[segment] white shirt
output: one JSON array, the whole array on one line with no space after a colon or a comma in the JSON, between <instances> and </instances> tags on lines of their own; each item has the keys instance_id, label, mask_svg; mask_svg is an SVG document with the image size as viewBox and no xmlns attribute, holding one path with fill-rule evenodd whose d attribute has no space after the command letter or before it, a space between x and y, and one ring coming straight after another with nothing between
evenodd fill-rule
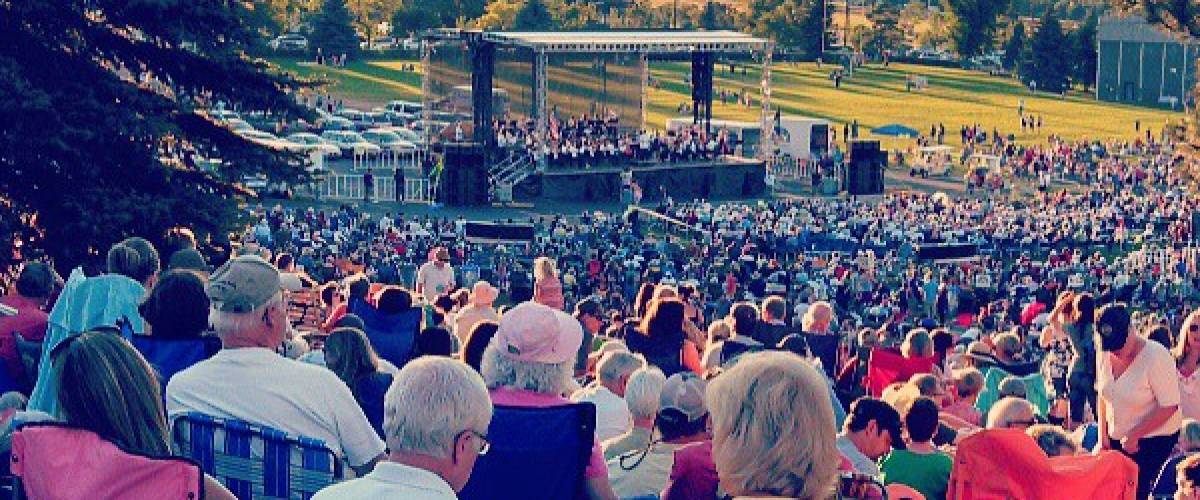
<instances>
[{"instance_id":1,"label":"white shirt","mask_svg":"<svg viewBox=\"0 0 1200 500\"><path fill-rule=\"evenodd\" d=\"M1118 440L1127 436L1130 430L1152 412L1160 407L1179 405L1181 400L1179 381L1174 359L1168 350L1156 342L1146 340L1144 346L1120 378L1114 380L1108 352L1097 352L1097 379L1096 386L1099 397L1107 404L1106 419L1109 437ZM1162 426L1149 432L1145 437L1170 435L1180 430L1182 421L1181 412L1177 410Z\"/></svg>"},{"instance_id":2,"label":"white shirt","mask_svg":"<svg viewBox=\"0 0 1200 500\"><path fill-rule=\"evenodd\" d=\"M454 285L454 274L453 269L448 263L440 268L434 262L427 262L419 268L416 279L416 283L421 287L423 296L427 304L431 303L440 295L448 293Z\"/></svg>"},{"instance_id":3,"label":"white shirt","mask_svg":"<svg viewBox=\"0 0 1200 500\"><path fill-rule=\"evenodd\" d=\"M612 487L618 498L642 497L661 494L666 488L673 465L674 451L681 446L667 443L659 443L652 446L651 450L642 457L644 449L631 451L607 462L608 473ZM623 460L626 467L632 467L632 470L627 470L621 465Z\"/></svg>"},{"instance_id":4,"label":"white shirt","mask_svg":"<svg viewBox=\"0 0 1200 500\"><path fill-rule=\"evenodd\" d=\"M321 440L336 454L345 456L352 466L364 465L382 453L385 447L371 426L347 385L328 369L287 359L270 350L262 348L222 349L212 357L178 373L168 381L166 393L168 417L192 411L220 418L232 418L270 427L307 437Z\"/></svg>"},{"instance_id":5,"label":"white shirt","mask_svg":"<svg viewBox=\"0 0 1200 500\"><path fill-rule=\"evenodd\" d=\"M633 425L632 416L624 399L617 395L601 384L595 384L577 391L570 398L575 402L592 402L596 407L596 425L595 432L597 440L601 442L621 435L630 430Z\"/></svg>"},{"instance_id":6,"label":"white shirt","mask_svg":"<svg viewBox=\"0 0 1200 500\"><path fill-rule=\"evenodd\" d=\"M875 477L880 477L880 471L877 463L861 452L853 442L845 435L840 435L836 441L836 446L841 455L851 462L856 472L862 474L866 474Z\"/></svg>"},{"instance_id":7,"label":"white shirt","mask_svg":"<svg viewBox=\"0 0 1200 500\"><path fill-rule=\"evenodd\" d=\"M439 476L426 470L388 461L381 461L374 470L363 477L328 486L315 494L312 500L373 499L391 498L410 500L456 500L457 496L447 482Z\"/></svg>"}]
</instances>

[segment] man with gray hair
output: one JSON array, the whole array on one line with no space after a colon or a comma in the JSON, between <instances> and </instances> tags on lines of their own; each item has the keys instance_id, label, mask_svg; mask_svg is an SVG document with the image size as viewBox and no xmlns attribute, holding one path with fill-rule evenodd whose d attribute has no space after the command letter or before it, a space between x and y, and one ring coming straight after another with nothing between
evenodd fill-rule
<instances>
[{"instance_id":1,"label":"man with gray hair","mask_svg":"<svg viewBox=\"0 0 1200 500\"><path fill-rule=\"evenodd\" d=\"M489 447L486 435L492 416L492 405L482 378L472 369L461 361L440 357L425 357L412 361L400 370L386 396L384 427L390 455L371 472L363 477L327 487L314 496L313 500L397 498L416 500L453 500L467 483L478 457L486 453Z\"/></svg>"},{"instance_id":2,"label":"man with gray hair","mask_svg":"<svg viewBox=\"0 0 1200 500\"><path fill-rule=\"evenodd\" d=\"M620 435L631 429L633 422L631 414L624 398L628 381L632 373L646 364L642 356L625 351L613 351L605 354L596 366L597 380L587 387L576 391L571 399L575 402L590 402L596 406L596 438L602 442Z\"/></svg>"},{"instance_id":3,"label":"man with gray hair","mask_svg":"<svg viewBox=\"0 0 1200 500\"><path fill-rule=\"evenodd\" d=\"M384 444L378 437L346 384L328 369L287 359L277 352L287 336L288 318L281 291L280 274L276 267L257 256L247 255L232 259L213 273L206 290L211 302L210 321L222 343L222 350L215 355L176 374L166 385L167 415L172 418L188 412L197 412L215 417L241 420L320 440L335 453L344 457L359 476L370 471L378 460L383 458Z\"/></svg>"},{"instance_id":4,"label":"man with gray hair","mask_svg":"<svg viewBox=\"0 0 1200 500\"><path fill-rule=\"evenodd\" d=\"M605 460L610 460L632 450L644 449L651 443L655 417L658 411L660 395L666 380L665 374L659 369L651 365L637 369L630 375L626 388L624 398L632 417L633 424L630 430L619 436L602 443Z\"/></svg>"}]
</instances>

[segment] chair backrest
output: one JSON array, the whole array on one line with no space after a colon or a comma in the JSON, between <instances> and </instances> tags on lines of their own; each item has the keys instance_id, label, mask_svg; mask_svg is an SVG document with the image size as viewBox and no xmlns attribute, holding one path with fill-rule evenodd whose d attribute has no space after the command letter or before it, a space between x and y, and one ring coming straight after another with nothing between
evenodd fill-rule
<instances>
[{"instance_id":1,"label":"chair backrest","mask_svg":"<svg viewBox=\"0 0 1200 500\"><path fill-rule=\"evenodd\" d=\"M904 382L910 379L913 375L932 372L934 362L932 358L906 358L899 354L889 350L880 348L872 348L868 365L866 383L868 391L873 397L880 397L884 389L894 382Z\"/></svg>"},{"instance_id":2,"label":"chair backrest","mask_svg":"<svg viewBox=\"0 0 1200 500\"><path fill-rule=\"evenodd\" d=\"M412 356L416 337L420 328L422 316L422 308L415 308L395 314L386 314L362 300L352 300L347 311L360 317L364 322L366 334L378 356L390 362L398 368L403 367Z\"/></svg>"},{"instance_id":3,"label":"chair backrest","mask_svg":"<svg viewBox=\"0 0 1200 500\"><path fill-rule=\"evenodd\" d=\"M568 405L544 408L528 408L496 406L489 429L490 451L478 460L468 483L458 497L463 500L476 500L498 498L551 498L568 500L583 497L584 474L594 442L595 406L590 403L576 403Z\"/></svg>"},{"instance_id":4,"label":"chair backrest","mask_svg":"<svg viewBox=\"0 0 1200 500\"><path fill-rule=\"evenodd\" d=\"M1070 492L1069 498L1085 498L1091 500L1134 500L1136 493L1138 472L1136 464L1119 452L1108 450L1097 454L1048 458L1032 439L1022 431L1013 429L993 429L979 432L962 440L958 446L946 497L961 500L974 500L1004 498L1064 498L1064 492Z\"/></svg>"},{"instance_id":5,"label":"chair backrest","mask_svg":"<svg viewBox=\"0 0 1200 500\"><path fill-rule=\"evenodd\" d=\"M133 335L130 340L136 350L140 352L155 370L161 386L166 387L167 382L177 373L199 362L210 358L220 350L221 344L217 337L207 336L195 338L175 339L142 335Z\"/></svg>"},{"instance_id":6,"label":"chair backrest","mask_svg":"<svg viewBox=\"0 0 1200 500\"><path fill-rule=\"evenodd\" d=\"M1010 373L1001 368L993 366L985 369L985 382L984 387L976 401L976 408L986 415L992 406L1000 399L999 390L999 385ZM1046 390L1044 378L1041 374L1036 373L1031 375L1020 377L1026 388L1026 400L1033 404L1039 415L1046 416L1049 409L1050 399Z\"/></svg>"},{"instance_id":7,"label":"chair backrest","mask_svg":"<svg viewBox=\"0 0 1200 500\"><path fill-rule=\"evenodd\" d=\"M185 458L167 457L150 457L128 452L90 431L55 423L36 423L23 426L12 435L11 469L14 476L13 498L150 498L192 500L203 496L203 476L197 463Z\"/></svg>"},{"instance_id":8,"label":"chair backrest","mask_svg":"<svg viewBox=\"0 0 1200 500\"><path fill-rule=\"evenodd\" d=\"M39 362L42 354L42 342L26 340L20 333L13 332L18 355L25 376L25 380L31 387L37 379Z\"/></svg>"},{"instance_id":9,"label":"chair backrest","mask_svg":"<svg viewBox=\"0 0 1200 500\"><path fill-rule=\"evenodd\" d=\"M319 294L316 290L310 289L300 291L292 292L289 297L288 318L293 327L307 327L313 329L318 329L323 319L323 313Z\"/></svg>"},{"instance_id":10,"label":"chair backrest","mask_svg":"<svg viewBox=\"0 0 1200 500\"><path fill-rule=\"evenodd\" d=\"M294 435L275 429L230 419L223 419L192 412L175 417L172 429L172 446L177 454L189 457L198 462L204 472L215 477L240 499L290 499L305 500L321 489L342 479L342 466L335 454L320 440Z\"/></svg>"}]
</instances>

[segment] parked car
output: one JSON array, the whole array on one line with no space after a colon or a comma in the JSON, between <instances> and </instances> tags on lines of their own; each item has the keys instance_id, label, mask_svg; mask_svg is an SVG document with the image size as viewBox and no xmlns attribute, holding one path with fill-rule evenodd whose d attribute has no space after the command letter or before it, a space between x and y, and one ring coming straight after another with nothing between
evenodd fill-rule
<instances>
[{"instance_id":1,"label":"parked car","mask_svg":"<svg viewBox=\"0 0 1200 500\"><path fill-rule=\"evenodd\" d=\"M283 151L293 151L297 152L302 151L298 144L283 140L271 133L258 130L248 129L235 132L240 136L254 143L273 149Z\"/></svg>"},{"instance_id":2,"label":"parked car","mask_svg":"<svg viewBox=\"0 0 1200 500\"><path fill-rule=\"evenodd\" d=\"M379 37L371 40L369 48L371 50L392 50L399 47L399 42L396 38L389 36L382 37Z\"/></svg>"},{"instance_id":3,"label":"parked car","mask_svg":"<svg viewBox=\"0 0 1200 500\"><path fill-rule=\"evenodd\" d=\"M224 121L224 123L226 126L235 132L240 132L248 130L254 130L254 127L244 120L240 118L232 118Z\"/></svg>"},{"instance_id":4,"label":"parked car","mask_svg":"<svg viewBox=\"0 0 1200 500\"><path fill-rule=\"evenodd\" d=\"M207 111L207 115L214 120L221 122L226 122L232 119L242 119L239 113L230 110L222 109L211 109Z\"/></svg>"},{"instance_id":5,"label":"parked car","mask_svg":"<svg viewBox=\"0 0 1200 500\"><path fill-rule=\"evenodd\" d=\"M392 126L391 118L386 111L373 111L364 113L363 119L363 123L369 125L363 128L365 129L371 129L388 126Z\"/></svg>"},{"instance_id":6,"label":"parked car","mask_svg":"<svg viewBox=\"0 0 1200 500\"><path fill-rule=\"evenodd\" d=\"M311 133L302 132L290 134L284 139L296 144L305 152L319 151L325 154L329 158L337 158L341 156L341 150L338 146L331 144L315 134Z\"/></svg>"},{"instance_id":7,"label":"parked car","mask_svg":"<svg viewBox=\"0 0 1200 500\"><path fill-rule=\"evenodd\" d=\"M353 122L354 126L357 130L363 130L372 128L376 125L367 112L351 108L346 108L334 113L338 116L344 118Z\"/></svg>"},{"instance_id":8,"label":"parked car","mask_svg":"<svg viewBox=\"0 0 1200 500\"><path fill-rule=\"evenodd\" d=\"M415 102L400 100L394 100L387 103L383 108L388 111L407 113L410 114L420 114L424 108L423 104Z\"/></svg>"},{"instance_id":9,"label":"parked car","mask_svg":"<svg viewBox=\"0 0 1200 500\"><path fill-rule=\"evenodd\" d=\"M307 50L309 44L307 38L300 34L296 33L288 33L279 36L269 42L267 47L277 51L300 51Z\"/></svg>"},{"instance_id":10,"label":"parked car","mask_svg":"<svg viewBox=\"0 0 1200 500\"><path fill-rule=\"evenodd\" d=\"M401 41L401 48L408 51L415 51L421 49L421 44L419 39L413 38L409 38Z\"/></svg>"},{"instance_id":11,"label":"parked car","mask_svg":"<svg viewBox=\"0 0 1200 500\"><path fill-rule=\"evenodd\" d=\"M416 114L411 114L398 111L391 111L384 108L375 108L371 111L381 113L387 120L387 125L396 126L404 126L418 118Z\"/></svg>"},{"instance_id":12,"label":"parked car","mask_svg":"<svg viewBox=\"0 0 1200 500\"><path fill-rule=\"evenodd\" d=\"M388 130L397 135L402 139L417 145L420 145L423 141L423 135L420 134L410 129L403 127L392 127Z\"/></svg>"},{"instance_id":13,"label":"parked car","mask_svg":"<svg viewBox=\"0 0 1200 500\"><path fill-rule=\"evenodd\" d=\"M333 130L345 130L352 131L356 130L355 124L351 120L338 116L329 116L318 120L317 126L324 131Z\"/></svg>"},{"instance_id":14,"label":"parked car","mask_svg":"<svg viewBox=\"0 0 1200 500\"><path fill-rule=\"evenodd\" d=\"M353 155L355 151L370 153L379 153L381 150L380 146L370 143L358 133L353 131L340 130L338 131L326 131L321 134L321 138L338 147L341 151L343 155Z\"/></svg>"},{"instance_id":15,"label":"parked car","mask_svg":"<svg viewBox=\"0 0 1200 500\"><path fill-rule=\"evenodd\" d=\"M400 136L388 129L371 129L361 133L361 136L370 143L377 145L384 149L394 150L409 149L415 149L415 144L409 141L404 140Z\"/></svg>"}]
</instances>

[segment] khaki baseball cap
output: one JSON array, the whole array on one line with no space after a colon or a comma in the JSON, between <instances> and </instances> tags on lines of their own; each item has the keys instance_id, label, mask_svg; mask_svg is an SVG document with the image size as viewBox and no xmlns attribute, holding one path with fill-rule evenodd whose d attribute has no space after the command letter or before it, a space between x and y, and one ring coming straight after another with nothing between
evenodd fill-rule
<instances>
[{"instance_id":1,"label":"khaki baseball cap","mask_svg":"<svg viewBox=\"0 0 1200 500\"><path fill-rule=\"evenodd\" d=\"M213 308L220 311L232 313L248 313L262 306L278 293L282 288L279 271L275 266L256 255L242 255L230 260L216 270L211 276L206 290Z\"/></svg>"}]
</instances>

